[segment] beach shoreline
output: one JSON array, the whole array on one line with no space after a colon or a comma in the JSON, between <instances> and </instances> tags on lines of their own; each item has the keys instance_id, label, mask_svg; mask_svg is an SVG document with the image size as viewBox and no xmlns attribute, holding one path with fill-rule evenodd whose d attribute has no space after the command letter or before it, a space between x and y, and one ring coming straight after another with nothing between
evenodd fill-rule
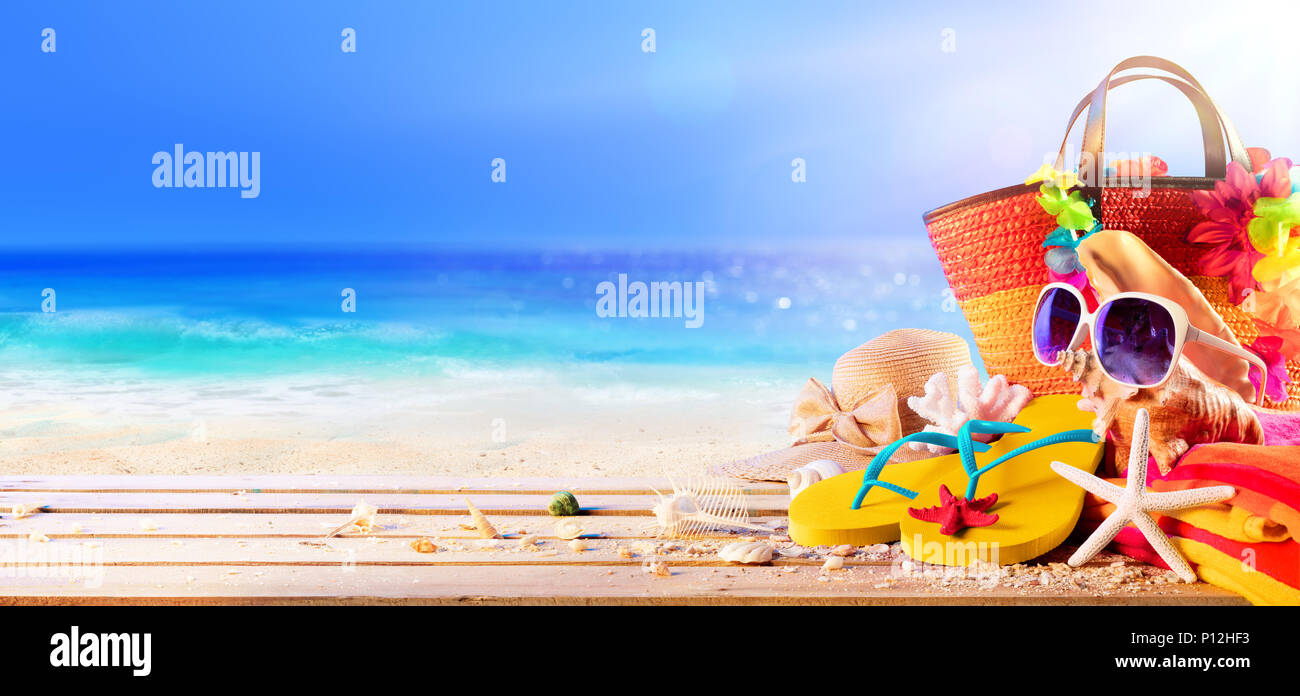
<instances>
[{"instance_id":1,"label":"beach shoreline","mask_svg":"<svg viewBox=\"0 0 1300 696\"><path fill-rule=\"evenodd\" d=\"M11 389L0 411L0 466L8 475L181 474L341 474L522 477L581 476L644 476L700 474L712 465L786 446L788 411L802 381L794 370L770 371L750 368L614 365L573 365L560 369L524 368L500 370L467 368L450 375L407 378L305 375L214 380L147 378L89 379L55 385L37 375L26 376L32 390Z\"/></svg>"}]
</instances>

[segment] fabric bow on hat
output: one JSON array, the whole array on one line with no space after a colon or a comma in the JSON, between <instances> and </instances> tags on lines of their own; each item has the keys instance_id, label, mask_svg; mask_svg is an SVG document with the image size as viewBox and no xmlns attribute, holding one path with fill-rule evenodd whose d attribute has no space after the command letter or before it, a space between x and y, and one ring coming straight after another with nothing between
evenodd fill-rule
<instances>
[{"instance_id":1,"label":"fabric bow on hat","mask_svg":"<svg viewBox=\"0 0 1300 696\"><path fill-rule=\"evenodd\" d=\"M815 378L810 378L798 396L791 417L789 429L797 444L835 440L854 449L866 451L889 444L903 436L897 403L897 394L892 384L888 384L865 397L860 404L847 411L843 409L832 392Z\"/></svg>"}]
</instances>

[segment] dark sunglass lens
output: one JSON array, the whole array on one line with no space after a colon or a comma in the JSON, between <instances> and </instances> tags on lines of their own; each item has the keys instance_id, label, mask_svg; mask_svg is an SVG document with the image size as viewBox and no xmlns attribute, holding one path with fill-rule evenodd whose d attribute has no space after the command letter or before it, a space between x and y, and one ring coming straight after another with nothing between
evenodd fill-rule
<instances>
[{"instance_id":1,"label":"dark sunglass lens","mask_svg":"<svg viewBox=\"0 0 1300 696\"><path fill-rule=\"evenodd\" d=\"M1078 298L1073 294L1063 289L1053 288L1043 296L1036 311L1033 324L1033 334L1034 348L1040 360L1049 363L1055 363L1060 352L1068 349L1081 317L1081 308Z\"/></svg>"},{"instance_id":2,"label":"dark sunglass lens","mask_svg":"<svg viewBox=\"0 0 1300 696\"><path fill-rule=\"evenodd\" d=\"M1166 309L1158 304L1139 298L1121 298L1102 306L1097 319L1098 358L1103 368L1115 379L1140 386L1150 386L1160 383L1169 372L1172 365L1176 334L1173 317Z\"/></svg>"}]
</instances>

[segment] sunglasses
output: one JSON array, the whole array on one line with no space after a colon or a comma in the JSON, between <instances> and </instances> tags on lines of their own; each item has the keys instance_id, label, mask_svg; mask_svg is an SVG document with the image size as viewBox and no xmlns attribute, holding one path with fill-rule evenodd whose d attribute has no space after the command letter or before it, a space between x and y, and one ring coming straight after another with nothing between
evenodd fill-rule
<instances>
[{"instance_id":1,"label":"sunglasses","mask_svg":"<svg viewBox=\"0 0 1300 696\"><path fill-rule=\"evenodd\" d=\"M1140 292L1126 292L1113 295L1091 312L1087 311L1085 298L1076 287L1063 283L1050 283L1040 292L1033 319L1033 348L1038 361L1049 366L1060 365L1062 351L1076 350L1089 334L1100 368L1112 380L1126 386L1141 388L1159 387L1169 379L1186 342L1196 342L1245 360L1261 371L1261 385L1256 391L1256 403L1262 405L1268 371L1262 360L1254 354L1214 335L1191 326L1185 308L1167 298Z\"/></svg>"}]
</instances>

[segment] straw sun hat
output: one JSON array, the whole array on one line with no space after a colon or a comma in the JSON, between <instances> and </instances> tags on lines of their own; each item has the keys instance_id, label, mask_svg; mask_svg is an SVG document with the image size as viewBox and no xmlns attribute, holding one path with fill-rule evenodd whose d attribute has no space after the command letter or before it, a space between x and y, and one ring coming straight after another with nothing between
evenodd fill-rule
<instances>
[{"instance_id":1,"label":"straw sun hat","mask_svg":"<svg viewBox=\"0 0 1300 696\"><path fill-rule=\"evenodd\" d=\"M789 426L795 443L792 447L713 467L713 473L752 480L786 481L790 472L815 460L831 459L846 471L864 469L879 450L900 437L923 430L927 422L907 406L907 397L923 395L925 382L939 371L947 374L951 393L956 393L956 376L959 369L972 363L966 341L950 333L921 329L898 329L877 337L839 357L834 367L831 390L815 379L809 379L796 399ZM904 447L896 453L891 461L907 461L931 455Z\"/></svg>"}]
</instances>

